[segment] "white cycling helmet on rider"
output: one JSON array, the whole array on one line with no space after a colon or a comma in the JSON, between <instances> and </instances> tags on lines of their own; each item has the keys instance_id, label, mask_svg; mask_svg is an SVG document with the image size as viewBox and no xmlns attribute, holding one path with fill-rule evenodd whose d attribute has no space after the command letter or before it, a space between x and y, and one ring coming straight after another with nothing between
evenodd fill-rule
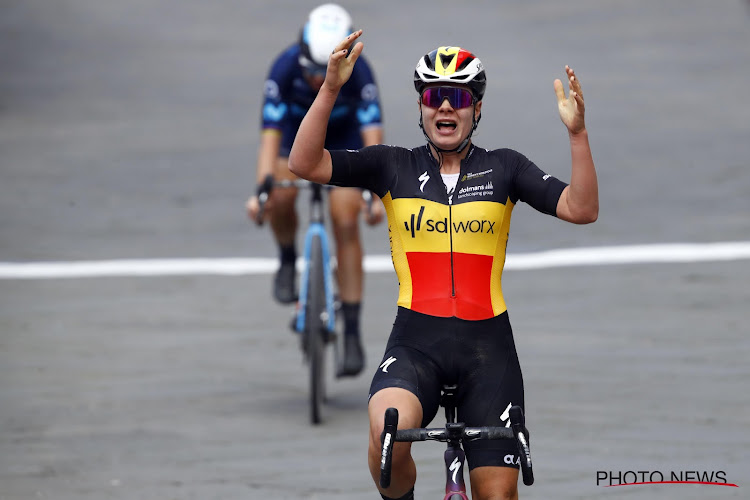
<instances>
[{"instance_id":1,"label":"white cycling helmet on rider","mask_svg":"<svg viewBox=\"0 0 750 500\"><path fill-rule=\"evenodd\" d=\"M330 3L318 6L310 12L308 20L302 29L299 42L300 48L299 62L305 69L310 71L325 72L329 57L336 45L353 31L351 16L344 8L336 4Z\"/></svg>"}]
</instances>

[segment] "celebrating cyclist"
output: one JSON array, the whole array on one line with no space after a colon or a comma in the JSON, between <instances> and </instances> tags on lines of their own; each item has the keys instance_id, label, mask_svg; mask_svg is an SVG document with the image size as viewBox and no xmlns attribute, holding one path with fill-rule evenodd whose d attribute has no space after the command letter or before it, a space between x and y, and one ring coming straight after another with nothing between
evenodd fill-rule
<instances>
[{"instance_id":1,"label":"celebrating cyclist","mask_svg":"<svg viewBox=\"0 0 750 500\"><path fill-rule=\"evenodd\" d=\"M303 120L291 151L289 167L297 175L317 182L371 189L382 198L388 218L392 258L399 282L398 311L384 355L371 383L368 411L370 418L369 464L373 477L378 484L384 411L391 406L399 410L399 428L426 427L437 413L442 384L457 384L457 415L468 426L503 426L508 420L508 409L513 405L524 406L522 376L500 284L512 210L522 200L538 211L579 225L594 222L598 216L598 184L584 120L584 102L579 81L572 68L565 66L568 96L560 79L553 81L560 117L568 131L572 161L570 184L545 173L522 154L510 149L487 150L472 144L472 135L479 122L486 85L486 72L478 57L460 47L440 47L419 58L413 80L418 95L419 123L428 144L411 149L380 145L353 151L325 149L326 126L338 94L352 73L364 46L358 41L350 53L345 49L361 35L361 29L340 42L329 59L326 77L317 98ZM465 442L473 499L517 498L518 453L512 440ZM407 443L395 443L391 487L380 491L383 498L411 499L417 471Z\"/></svg>"},{"instance_id":2,"label":"celebrating cyclist","mask_svg":"<svg viewBox=\"0 0 750 500\"><path fill-rule=\"evenodd\" d=\"M273 63L265 83L261 142L257 165L257 178L259 191L269 188L264 181L271 175L277 180L291 180L297 178L288 170L288 156L300 122L323 84L329 55L338 42L352 31L352 19L345 9L335 4L324 4L312 10L297 42L280 54ZM361 342L359 321L363 289L362 248L359 231L359 214L363 206L361 189L340 188L331 191L329 199L331 218L337 253L339 292L344 320L345 349L342 375L354 376L360 373L364 365L364 354ZM340 87L327 127L325 147L337 149L354 149L381 143L383 138L381 111L376 84L371 69L362 58L346 84ZM280 266L274 278L273 296L281 303L291 303L297 301L295 262L297 257L296 238L298 222L295 204L297 188L278 188L271 191L264 213L269 220L280 253ZM368 223L374 224L383 220L383 206L379 202L371 204L367 217ZM248 199L246 206L249 217L258 222L260 208L257 193Z\"/></svg>"}]
</instances>

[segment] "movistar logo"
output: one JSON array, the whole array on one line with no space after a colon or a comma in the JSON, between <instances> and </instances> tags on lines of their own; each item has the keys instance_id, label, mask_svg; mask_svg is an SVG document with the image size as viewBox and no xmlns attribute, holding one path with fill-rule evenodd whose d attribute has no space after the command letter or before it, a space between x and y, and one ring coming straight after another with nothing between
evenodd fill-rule
<instances>
[{"instance_id":1,"label":"movistar logo","mask_svg":"<svg viewBox=\"0 0 750 500\"><path fill-rule=\"evenodd\" d=\"M452 229L453 233L470 233L493 234L496 222L485 219L460 220L449 223L448 218L438 219L424 219L424 213L425 207L421 206L419 212L410 216L409 220L404 221L405 230L411 233L411 237L415 238L417 232L421 231L423 227L426 232L448 233Z\"/></svg>"},{"instance_id":2,"label":"movistar logo","mask_svg":"<svg viewBox=\"0 0 750 500\"><path fill-rule=\"evenodd\" d=\"M379 106L376 104L371 104L365 109L357 109L357 116L360 123L365 124L369 124L379 120L381 115Z\"/></svg>"},{"instance_id":3,"label":"movistar logo","mask_svg":"<svg viewBox=\"0 0 750 500\"><path fill-rule=\"evenodd\" d=\"M271 103L267 103L263 109L263 114L264 120L276 122L281 120L287 112L287 105L283 103L276 105Z\"/></svg>"}]
</instances>

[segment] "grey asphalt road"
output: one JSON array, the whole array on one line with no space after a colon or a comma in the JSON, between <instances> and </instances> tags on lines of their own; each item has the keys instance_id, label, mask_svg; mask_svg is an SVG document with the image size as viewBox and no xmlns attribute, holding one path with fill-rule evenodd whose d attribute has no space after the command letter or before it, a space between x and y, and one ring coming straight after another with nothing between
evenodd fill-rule
<instances>
[{"instance_id":1,"label":"grey asphalt road","mask_svg":"<svg viewBox=\"0 0 750 500\"><path fill-rule=\"evenodd\" d=\"M305 369L294 336L285 328L291 311L270 301L270 274L237 277L193 276L26 280L0 280L0 500L201 499L376 499L366 466L366 398L370 375L331 383L325 425L313 428L307 422ZM21 262L140 258L273 257L270 234L247 223L242 204L252 189L262 83L269 62L295 35L314 2L155 0L118 3L87 0L6 0L0 4L0 262ZM489 86L475 143L485 147L512 146L563 180L569 177L567 137L557 115L552 84L570 63L584 84L589 132L600 177L601 219L594 225L576 228L518 206L512 226L509 253L582 246L750 240L750 100L750 9L740 0L595 1L347 2L346 6L364 33L365 51L376 71L384 107L387 143L421 145L411 76L418 56L441 44L461 45L477 53L487 67ZM503 284L524 372L538 483L521 489L522 498L640 498L655 499L746 498L750 481L750 339L748 335L750 264L740 261L576 267L506 272ZM364 320L369 374L376 368L395 312L396 276L382 273L367 275ZM740 487L697 485L603 486L596 472L719 473ZM414 447L419 467L418 497L439 498L442 493L441 445L426 443ZM388 253L385 227L362 229L369 255Z\"/></svg>"}]
</instances>

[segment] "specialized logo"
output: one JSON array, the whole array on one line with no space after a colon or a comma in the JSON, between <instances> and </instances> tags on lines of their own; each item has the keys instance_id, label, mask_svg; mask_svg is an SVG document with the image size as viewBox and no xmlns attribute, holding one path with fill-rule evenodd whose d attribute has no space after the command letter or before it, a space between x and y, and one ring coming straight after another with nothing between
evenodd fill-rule
<instances>
[{"instance_id":1,"label":"specialized logo","mask_svg":"<svg viewBox=\"0 0 750 500\"><path fill-rule=\"evenodd\" d=\"M511 424L509 415L509 411L512 406L512 403L509 403L505 410L500 417L501 421L505 422L507 420L505 427L510 427Z\"/></svg>"},{"instance_id":2,"label":"specialized logo","mask_svg":"<svg viewBox=\"0 0 750 500\"><path fill-rule=\"evenodd\" d=\"M448 233L451 228L454 233L471 233L494 234L495 225L497 221L492 221L485 219L460 220L449 223L447 217L438 220L432 219L423 219L425 206L421 206L418 214L411 214L410 219L404 222L405 229L411 233L411 237L415 238L418 231L422 230L423 222L426 232Z\"/></svg>"},{"instance_id":3,"label":"specialized logo","mask_svg":"<svg viewBox=\"0 0 750 500\"><path fill-rule=\"evenodd\" d=\"M420 191L423 192L424 187L426 183L429 179L429 176L427 172L423 172L425 173L421 174L419 178L418 178L421 182L420 187Z\"/></svg>"},{"instance_id":4,"label":"specialized logo","mask_svg":"<svg viewBox=\"0 0 750 500\"><path fill-rule=\"evenodd\" d=\"M459 471L462 464L458 459L458 457L455 457L453 461L449 467L449 470L453 472L452 476L452 480L454 484L457 483L457 475Z\"/></svg>"},{"instance_id":5,"label":"specialized logo","mask_svg":"<svg viewBox=\"0 0 750 500\"><path fill-rule=\"evenodd\" d=\"M392 356L391 356L380 365L380 367L384 373L388 373L388 367L398 359Z\"/></svg>"},{"instance_id":6,"label":"specialized logo","mask_svg":"<svg viewBox=\"0 0 750 500\"><path fill-rule=\"evenodd\" d=\"M545 181L551 177L551 175L550 174L546 174L543 176L543 180L545 180Z\"/></svg>"}]
</instances>

